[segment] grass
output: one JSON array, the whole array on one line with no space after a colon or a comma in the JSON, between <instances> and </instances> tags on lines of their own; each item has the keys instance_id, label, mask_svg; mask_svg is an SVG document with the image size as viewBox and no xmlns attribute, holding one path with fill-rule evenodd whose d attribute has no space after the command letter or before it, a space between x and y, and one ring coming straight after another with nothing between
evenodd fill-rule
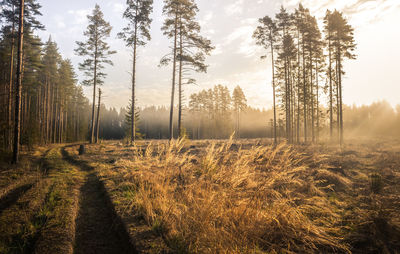
<instances>
[{"instance_id":1,"label":"grass","mask_svg":"<svg viewBox=\"0 0 400 254\"><path fill-rule=\"evenodd\" d=\"M127 147L119 143L105 144L101 147L90 146L86 157L98 170L113 198L114 204L121 213L143 218L149 228L162 237L171 252L184 253L287 253L334 252L343 253L356 252L364 247L369 250L389 249L394 250L400 246L398 240L386 241L382 237L387 229L395 237L399 227L399 216L387 207L399 208L399 190L390 183L385 183L385 179L400 180L398 166L400 162L398 153L374 152L373 156L367 156L373 149L356 146L342 150L327 146L295 147L285 144L274 147L261 142L247 141L213 141L193 142L186 140L170 142L139 143L136 147ZM385 200L384 209L372 204L373 200ZM374 171L385 171L388 175L382 175L381 180L373 176ZM368 231L368 227L383 230Z\"/></svg>"},{"instance_id":2,"label":"grass","mask_svg":"<svg viewBox=\"0 0 400 254\"><path fill-rule=\"evenodd\" d=\"M357 140L341 149L330 145L293 146L283 143L275 147L269 144L267 140L247 140L193 141L182 139L171 142L163 141L142 141L133 146L127 146L119 142L105 142L100 145L87 145L85 155L78 156L78 146L66 146L66 151L75 162L64 160L59 146L40 149L18 167L13 167L4 164L0 173L0 200L5 208L0 214L0 253L18 253L25 252L48 253L72 253L74 249L75 219L77 215L80 188L89 173L98 176L104 185L117 214L121 218L139 253L396 253L400 248L400 160L400 146L398 141L389 142ZM20 188L25 190L14 200L3 202L2 197L9 197ZM21 188L31 184L29 189ZM94 170L85 171L89 167Z\"/></svg>"},{"instance_id":3,"label":"grass","mask_svg":"<svg viewBox=\"0 0 400 254\"><path fill-rule=\"evenodd\" d=\"M29 170L24 166L15 167L18 174L24 168L26 173L25 177L20 177L15 181L18 183L32 180L32 173L35 177L32 187L25 192L18 193L19 197L1 212L0 217L0 253L72 253L72 246L74 234L74 228L73 228L77 204L76 183L80 181L82 177L76 169L62 160L61 154L59 148L53 148L45 152L32 155ZM4 179L7 175L7 170L3 171ZM11 182L14 187L18 185ZM22 165L26 165L23 161Z\"/></svg>"}]
</instances>

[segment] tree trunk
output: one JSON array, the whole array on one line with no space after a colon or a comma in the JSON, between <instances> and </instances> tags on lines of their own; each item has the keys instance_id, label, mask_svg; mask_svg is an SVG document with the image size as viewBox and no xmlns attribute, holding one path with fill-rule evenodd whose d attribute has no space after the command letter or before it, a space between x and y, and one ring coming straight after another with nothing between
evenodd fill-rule
<instances>
[{"instance_id":1,"label":"tree trunk","mask_svg":"<svg viewBox=\"0 0 400 254\"><path fill-rule=\"evenodd\" d=\"M338 75L339 71L338 62L338 56L336 59L336 67L335 65L336 71L336 98L337 118L337 124L336 122L337 128L337 136L338 140L336 141L340 142L340 104L339 87L339 80Z\"/></svg>"},{"instance_id":2,"label":"tree trunk","mask_svg":"<svg viewBox=\"0 0 400 254\"><path fill-rule=\"evenodd\" d=\"M181 18L180 20L180 32L179 37L180 35L179 48L179 52L180 56L179 63L179 82L178 84L179 88L179 93L178 120L178 134L181 139L182 135L182 79L183 61L183 57L182 59L183 51L183 42L182 27Z\"/></svg>"},{"instance_id":3,"label":"tree trunk","mask_svg":"<svg viewBox=\"0 0 400 254\"><path fill-rule=\"evenodd\" d=\"M310 51L310 87L311 105L311 124L312 138L312 142L315 142L315 113L314 96L314 92L313 73L313 64L312 51Z\"/></svg>"},{"instance_id":4,"label":"tree trunk","mask_svg":"<svg viewBox=\"0 0 400 254\"><path fill-rule=\"evenodd\" d=\"M19 158L20 133L20 127L21 105L21 100L22 82L21 78L23 50L24 23L24 0L20 0L19 24L18 52L17 69L16 93L15 110L15 116L14 139L14 145L12 162L15 164L18 162Z\"/></svg>"},{"instance_id":5,"label":"tree trunk","mask_svg":"<svg viewBox=\"0 0 400 254\"><path fill-rule=\"evenodd\" d=\"M133 145L135 141L136 135L136 119L135 115L136 107L135 89L136 83L136 66L137 46L137 21L135 24L134 36L133 53L133 60L132 79L132 91L131 104L132 102L131 109L131 113L132 117L131 122L131 145ZM136 8L136 16L138 10Z\"/></svg>"},{"instance_id":6,"label":"tree trunk","mask_svg":"<svg viewBox=\"0 0 400 254\"><path fill-rule=\"evenodd\" d=\"M340 115L340 138L340 145L342 146L344 141L343 130L343 104L342 89L341 66L341 49L339 44L338 55L338 61L339 67L338 65L339 73L339 80L338 84L339 94L340 109L339 107Z\"/></svg>"},{"instance_id":7,"label":"tree trunk","mask_svg":"<svg viewBox=\"0 0 400 254\"><path fill-rule=\"evenodd\" d=\"M333 98L332 79L332 51L331 46L330 31L328 36L329 38L328 44L329 56L329 70L328 68L329 76L329 102L330 120L330 138L332 142L333 136Z\"/></svg>"},{"instance_id":8,"label":"tree trunk","mask_svg":"<svg viewBox=\"0 0 400 254\"><path fill-rule=\"evenodd\" d=\"M176 70L176 61L177 41L177 27L178 17L176 14L175 21L175 32L174 39L173 58L173 66L172 83L171 102L170 112L169 131L169 140L172 140L173 138L173 118L174 104L175 86L175 82L176 76L175 78Z\"/></svg>"},{"instance_id":9,"label":"tree trunk","mask_svg":"<svg viewBox=\"0 0 400 254\"><path fill-rule=\"evenodd\" d=\"M10 72L8 90L8 116L7 121L8 131L8 135L7 146L10 151L12 148L12 104L13 88L13 84L14 78L13 80L14 74L14 57L15 37L15 23L13 20L12 25L11 43L10 62ZM14 5L13 6L13 13L15 12Z\"/></svg>"},{"instance_id":10,"label":"tree trunk","mask_svg":"<svg viewBox=\"0 0 400 254\"><path fill-rule=\"evenodd\" d=\"M274 122L274 128L273 126L274 132L274 143L276 146L277 142L277 129L276 104L276 96L275 85L275 81L274 62L274 53L273 42L272 40L270 41L271 47L271 52L272 74L272 78L273 96L273 104ZM270 31L270 38L272 38L272 31Z\"/></svg>"},{"instance_id":11,"label":"tree trunk","mask_svg":"<svg viewBox=\"0 0 400 254\"><path fill-rule=\"evenodd\" d=\"M300 31L298 30L298 67L298 74L297 81L298 79L297 95L298 99L297 100L297 143L300 143L300 71L301 73L300 68Z\"/></svg>"},{"instance_id":12,"label":"tree trunk","mask_svg":"<svg viewBox=\"0 0 400 254\"><path fill-rule=\"evenodd\" d=\"M289 142L289 134L290 136L289 129L289 111L288 92L289 94L288 87L288 72L287 59L285 56L284 63L284 67L285 77L284 75L285 81L285 107L286 131L286 138Z\"/></svg>"},{"instance_id":13,"label":"tree trunk","mask_svg":"<svg viewBox=\"0 0 400 254\"><path fill-rule=\"evenodd\" d=\"M96 95L97 77L97 40L95 43L95 49L94 64L94 68L93 87L93 100L92 111L91 124L90 143L92 144L94 141L94 133L95 115L95 111Z\"/></svg>"},{"instance_id":14,"label":"tree trunk","mask_svg":"<svg viewBox=\"0 0 400 254\"><path fill-rule=\"evenodd\" d=\"M318 144L319 140L319 128L320 122L319 116L320 118L319 105L319 71L318 62L316 62L316 98L317 116L317 120L316 137L316 141Z\"/></svg>"},{"instance_id":15,"label":"tree trunk","mask_svg":"<svg viewBox=\"0 0 400 254\"><path fill-rule=\"evenodd\" d=\"M101 100L101 93L102 95L101 89L99 89L98 106L97 112L96 127L96 133L95 142L97 145L99 138L99 124L100 116Z\"/></svg>"},{"instance_id":16,"label":"tree trunk","mask_svg":"<svg viewBox=\"0 0 400 254\"><path fill-rule=\"evenodd\" d=\"M304 38L304 34L302 34L302 44L303 66L303 90L304 116L304 142L307 142L307 91L306 78L305 59L305 51Z\"/></svg>"}]
</instances>

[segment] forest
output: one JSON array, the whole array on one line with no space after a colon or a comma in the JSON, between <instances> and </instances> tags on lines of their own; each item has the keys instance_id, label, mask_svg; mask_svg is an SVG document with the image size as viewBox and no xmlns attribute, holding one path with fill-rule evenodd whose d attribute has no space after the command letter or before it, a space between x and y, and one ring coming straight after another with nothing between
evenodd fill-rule
<instances>
[{"instance_id":1,"label":"forest","mask_svg":"<svg viewBox=\"0 0 400 254\"><path fill-rule=\"evenodd\" d=\"M266 11L266 16L251 16L255 21L250 39L257 49L252 57L265 64L267 70L263 86L268 86L268 98L263 98L264 106L255 106L246 83L234 84L217 80L210 86L201 86L201 77L206 77L215 65L208 62L220 48L204 27L204 21L199 18L204 0L124 0L120 21L124 26L112 39L113 24L107 20L107 7L94 3L80 30L83 40L73 42L74 57L80 60L78 64L68 57L53 37L43 38L46 25L42 11L46 1L34 0L0 0L0 253L397 253L400 248L400 189L400 101L397 107L383 99L367 105L346 104L345 99L350 85L348 63L358 59L356 29L348 12L336 8L326 9L323 18L317 18L313 7L300 4L289 8L284 6ZM147 99L138 93L144 73L139 67L154 36L154 24L160 20L162 24L157 33L168 41L168 51L158 57L158 68L169 71L168 80L160 77L169 105L147 105ZM108 91L110 71L116 62L114 40L120 40L130 53L129 80L129 100L120 108L105 103L105 98L118 99ZM161 17L154 14L161 7Z\"/></svg>"}]
</instances>

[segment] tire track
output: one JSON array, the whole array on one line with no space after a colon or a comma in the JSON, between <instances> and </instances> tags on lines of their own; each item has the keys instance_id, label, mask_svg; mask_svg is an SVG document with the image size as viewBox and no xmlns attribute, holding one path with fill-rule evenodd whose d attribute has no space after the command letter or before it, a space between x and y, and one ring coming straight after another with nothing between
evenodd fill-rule
<instances>
[{"instance_id":1,"label":"tire track","mask_svg":"<svg viewBox=\"0 0 400 254\"><path fill-rule=\"evenodd\" d=\"M86 163L78 161L71 157L64 148L62 152L64 159L70 163L80 168L86 175L85 181L80 190L79 210L77 218L75 222L76 224L75 240L74 253L78 254L105 253L136 253L135 249L125 228L121 220L117 215L102 181L100 181L94 169Z\"/></svg>"}]
</instances>

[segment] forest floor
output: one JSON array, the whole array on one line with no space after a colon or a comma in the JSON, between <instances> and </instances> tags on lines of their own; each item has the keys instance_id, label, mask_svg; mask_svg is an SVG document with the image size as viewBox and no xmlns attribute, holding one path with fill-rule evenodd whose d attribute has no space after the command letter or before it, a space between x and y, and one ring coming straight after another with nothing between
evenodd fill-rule
<instances>
[{"instance_id":1,"label":"forest floor","mask_svg":"<svg viewBox=\"0 0 400 254\"><path fill-rule=\"evenodd\" d=\"M364 253L400 253L400 140L348 140L343 148L331 145L295 146L284 144L272 147L269 140L243 140L199 141L180 140L170 143L163 141L140 141L134 146L128 146L120 142L107 142L97 145L86 145L86 154L78 156L79 145L56 145L38 148L33 152L25 152L21 163L15 167L0 162L0 253Z\"/></svg>"}]
</instances>

